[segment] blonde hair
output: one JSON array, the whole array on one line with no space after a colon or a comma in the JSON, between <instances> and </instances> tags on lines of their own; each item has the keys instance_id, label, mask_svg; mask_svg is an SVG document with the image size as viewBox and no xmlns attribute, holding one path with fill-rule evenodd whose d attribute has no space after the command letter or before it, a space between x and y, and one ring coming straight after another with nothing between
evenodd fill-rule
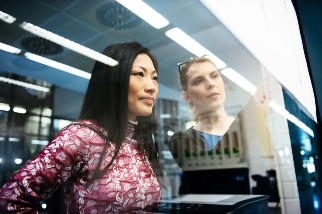
<instances>
[{"instance_id":1,"label":"blonde hair","mask_svg":"<svg viewBox=\"0 0 322 214\"><path fill-rule=\"evenodd\" d=\"M200 57L195 57L188 60L182 63L180 63L178 64L179 70L179 77L181 86L184 91L186 91L188 86L187 75L188 70L190 69L191 65L198 63L210 62L211 63L217 68L215 64L211 60L208 56L202 56Z\"/></svg>"}]
</instances>

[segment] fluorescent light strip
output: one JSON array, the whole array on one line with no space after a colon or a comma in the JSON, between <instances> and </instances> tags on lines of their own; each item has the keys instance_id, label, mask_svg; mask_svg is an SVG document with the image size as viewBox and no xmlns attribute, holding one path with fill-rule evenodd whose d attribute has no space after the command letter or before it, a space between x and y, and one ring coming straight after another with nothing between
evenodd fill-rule
<instances>
[{"instance_id":1,"label":"fluorescent light strip","mask_svg":"<svg viewBox=\"0 0 322 214\"><path fill-rule=\"evenodd\" d=\"M34 54L27 52L23 55L28 59L42 64L49 66L66 72L72 74L86 79L90 79L91 75L90 73L80 70L62 63L56 62L58 61L51 60L47 58Z\"/></svg>"},{"instance_id":2,"label":"fluorescent light strip","mask_svg":"<svg viewBox=\"0 0 322 214\"><path fill-rule=\"evenodd\" d=\"M16 48L14 47L0 42L0 49L7 52L15 54L17 54L21 53L21 49Z\"/></svg>"},{"instance_id":3,"label":"fluorescent light strip","mask_svg":"<svg viewBox=\"0 0 322 214\"><path fill-rule=\"evenodd\" d=\"M192 53L197 56L208 55L211 59L216 65L218 69L222 69L228 66L220 59L192 38L179 28L174 28L169 30L164 33L171 39Z\"/></svg>"},{"instance_id":4,"label":"fluorescent light strip","mask_svg":"<svg viewBox=\"0 0 322 214\"><path fill-rule=\"evenodd\" d=\"M111 58L79 44L63 37L46 30L27 22L24 22L19 26L23 29L38 36L46 39L60 45L76 52L83 55L110 66L115 66L119 63L117 61Z\"/></svg>"},{"instance_id":5,"label":"fluorescent light strip","mask_svg":"<svg viewBox=\"0 0 322 214\"><path fill-rule=\"evenodd\" d=\"M0 110L5 111L9 111L10 110L10 106L8 104L4 103L0 103Z\"/></svg>"},{"instance_id":6,"label":"fluorescent light strip","mask_svg":"<svg viewBox=\"0 0 322 214\"><path fill-rule=\"evenodd\" d=\"M144 2L141 0L115 0L131 11L138 16L157 29L160 29L168 25L169 25L169 21Z\"/></svg>"},{"instance_id":7,"label":"fluorescent light strip","mask_svg":"<svg viewBox=\"0 0 322 214\"><path fill-rule=\"evenodd\" d=\"M270 101L269 104L270 107L278 113L296 125L311 136L314 137L314 132L307 126L301 121L293 115L289 113L286 109L275 103L277 102L273 101Z\"/></svg>"},{"instance_id":8,"label":"fluorescent light strip","mask_svg":"<svg viewBox=\"0 0 322 214\"><path fill-rule=\"evenodd\" d=\"M233 69L231 68L226 68L222 70L221 69L221 73L229 79L234 82L239 86L248 92L252 95L254 95L255 91L256 91L256 87L250 82L245 78Z\"/></svg>"},{"instance_id":9,"label":"fluorescent light strip","mask_svg":"<svg viewBox=\"0 0 322 214\"><path fill-rule=\"evenodd\" d=\"M28 88L39 91L45 92L49 92L50 90L50 89L45 87L32 84L24 82L11 79L10 78L0 77L0 81L5 82L23 87Z\"/></svg>"},{"instance_id":10,"label":"fluorescent light strip","mask_svg":"<svg viewBox=\"0 0 322 214\"><path fill-rule=\"evenodd\" d=\"M14 21L15 23L16 18L8 14L1 11L0 12L0 20L1 20L7 23L12 24Z\"/></svg>"}]
</instances>

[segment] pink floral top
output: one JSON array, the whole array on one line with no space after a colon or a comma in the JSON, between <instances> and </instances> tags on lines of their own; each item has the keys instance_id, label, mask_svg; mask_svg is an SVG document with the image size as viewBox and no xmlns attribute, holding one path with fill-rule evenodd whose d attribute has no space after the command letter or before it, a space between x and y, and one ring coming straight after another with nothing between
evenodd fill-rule
<instances>
[{"instance_id":1,"label":"pink floral top","mask_svg":"<svg viewBox=\"0 0 322 214\"><path fill-rule=\"evenodd\" d=\"M66 195L66 208L68 213L107 213L144 212L149 207L154 207L160 202L161 196L161 191L160 186L145 155L137 149L137 141L133 139L135 125L129 123L127 129L126 138L114 162L106 173L93 182L89 182L89 178L95 169L101 153L105 141L96 133L87 127L79 125L73 125L59 132L46 148L30 161L17 173L13 177L0 191L0 213L9 211L20 212L37 213L37 202L49 196L63 182ZM111 143L109 143L100 168L104 168L111 160L115 146ZM95 123L88 121L82 121L94 125L98 127Z\"/></svg>"}]
</instances>

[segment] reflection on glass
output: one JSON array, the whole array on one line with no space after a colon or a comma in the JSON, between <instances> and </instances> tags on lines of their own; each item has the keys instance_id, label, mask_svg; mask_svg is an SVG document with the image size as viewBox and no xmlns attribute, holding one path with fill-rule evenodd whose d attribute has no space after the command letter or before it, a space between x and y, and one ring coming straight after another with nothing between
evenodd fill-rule
<instances>
[{"instance_id":1,"label":"reflection on glass","mask_svg":"<svg viewBox=\"0 0 322 214\"><path fill-rule=\"evenodd\" d=\"M7 130L7 126L8 114L6 111L1 111L0 109L0 133L1 135L5 134L6 130Z\"/></svg>"},{"instance_id":2,"label":"reflection on glass","mask_svg":"<svg viewBox=\"0 0 322 214\"><path fill-rule=\"evenodd\" d=\"M179 75L182 88L182 96L192 111L191 118L194 122L187 130L183 129L171 136L169 140L169 148L178 164L183 172L179 192L174 194L186 194L190 193L207 194L249 194L250 192L247 164L244 157L244 152L241 125L241 116L239 112L250 97L249 91L236 90L232 90L232 85L237 88L235 84L240 82L240 78L232 78L235 82L226 83L232 80L222 77L216 66L206 55L202 57L196 57L179 64ZM239 93L242 101L238 100L238 107L230 107L236 111L229 112L227 107L233 103L229 98L232 93ZM230 99L236 99L235 97L231 97ZM221 178L217 176L222 174Z\"/></svg>"},{"instance_id":3,"label":"reflection on glass","mask_svg":"<svg viewBox=\"0 0 322 214\"><path fill-rule=\"evenodd\" d=\"M312 142L308 138L315 136L311 118L306 119L306 112L297 113L290 111L289 104L298 102L289 98L282 86L273 76L264 69L260 68L258 74L256 91L252 96L244 90L224 79L226 86L226 99L224 104L227 114L232 115L235 119L221 136L217 144L210 149L202 142L207 136L194 133L187 137L186 132L197 127L196 114L192 114L190 120L182 117L183 124L179 130L169 137L169 148L178 165L179 182L170 183L172 189L170 195L174 195L190 193L225 194L263 194L269 196L269 201L275 203L280 210L280 201L288 197L296 197L297 191L302 201L310 202L310 206L301 203L302 210L318 209L320 193L317 188L318 180L316 172L319 167L315 161L316 155L312 154ZM301 146L299 151L293 144L293 139L297 134L301 139ZM295 160L298 155L306 157L300 165L304 170L299 170ZM302 174L310 179L301 184L297 177ZM301 131L295 135L291 130L290 123ZM303 191L315 192L310 197L304 196ZM193 113L202 108L206 109L204 105L194 109ZM286 195L290 192L295 192L294 196ZM195 84L204 81L199 79ZM178 143L173 143L174 137ZM284 193L279 190L289 191ZM293 152L298 151L297 155Z\"/></svg>"}]
</instances>

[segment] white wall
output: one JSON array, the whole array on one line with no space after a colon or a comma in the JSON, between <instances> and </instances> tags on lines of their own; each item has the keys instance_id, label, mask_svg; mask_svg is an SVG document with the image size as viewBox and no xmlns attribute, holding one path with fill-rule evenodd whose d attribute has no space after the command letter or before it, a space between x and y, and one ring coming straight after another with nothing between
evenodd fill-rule
<instances>
[{"instance_id":1,"label":"white wall","mask_svg":"<svg viewBox=\"0 0 322 214\"><path fill-rule=\"evenodd\" d=\"M254 174L258 174L266 176L266 170L275 169L277 174L279 193L281 200L281 210L283 214L294 214L301 213L297 184L292 152L291 144L287 122L288 121L268 106L268 101L273 100L281 106L284 107L284 102L281 85L276 79L267 73L267 75L253 99L247 104L242 113L242 122L244 141L246 149L246 157L250 172L250 176ZM251 186L255 186L255 182L251 179ZM263 116L265 116L266 120L263 120ZM266 99L262 98L265 94Z\"/></svg>"}]
</instances>

